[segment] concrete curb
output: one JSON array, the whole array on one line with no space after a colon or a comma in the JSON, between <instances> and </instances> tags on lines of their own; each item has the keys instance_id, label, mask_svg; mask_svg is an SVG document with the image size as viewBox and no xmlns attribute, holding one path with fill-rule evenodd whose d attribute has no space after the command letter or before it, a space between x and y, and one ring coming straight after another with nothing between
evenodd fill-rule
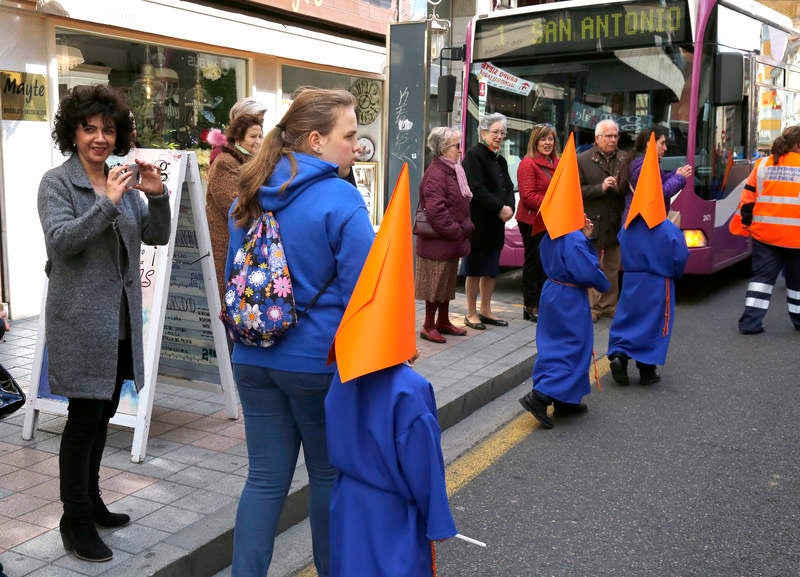
<instances>
[{"instance_id":1,"label":"concrete curb","mask_svg":"<svg viewBox=\"0 0 800 577\"><path fill-rule=\"evenodd\" d=\"M510 321L509 327L489 329L470 338L452 337L450 345L437 350L417 363L415 368L433 383L439 406L439 420L444 431L530 377L535 357L535 325L525 321ZM210 577L230 565L233 539L233 524L236 506L231 505L171 536L157 546L136 556L120 566L120 575L164 577ZM307 517L308 487L304 467L299 479L295 478L292 489L287 497L279 524L280 533ZM468 371L473 366L477 368L477 372Z\"/></svg>"}]
</instances>

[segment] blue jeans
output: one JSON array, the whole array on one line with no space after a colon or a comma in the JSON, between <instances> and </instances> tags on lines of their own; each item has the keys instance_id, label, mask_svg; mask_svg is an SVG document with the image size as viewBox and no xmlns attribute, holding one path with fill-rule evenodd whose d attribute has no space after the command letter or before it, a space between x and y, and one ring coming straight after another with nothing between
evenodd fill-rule
<instances>
[{"instance_id":1,"label":"blue jeans","mask_svg":"<svg viewBox=\"0 0 800 577\"><path fill-rule=\"evenodd\" d=\"M333 375L281 371L235 363L233 367L244 415L249 464L248 476L239 503L235 523L232 577L265 577L271 561L275 536L281 511L290 486L302 441L310 488L309 508L314 560L319 577L329 577L329 516L330 494L338 471L328 463L325 424L324 401Z\"/></svg>"}]
</instances>

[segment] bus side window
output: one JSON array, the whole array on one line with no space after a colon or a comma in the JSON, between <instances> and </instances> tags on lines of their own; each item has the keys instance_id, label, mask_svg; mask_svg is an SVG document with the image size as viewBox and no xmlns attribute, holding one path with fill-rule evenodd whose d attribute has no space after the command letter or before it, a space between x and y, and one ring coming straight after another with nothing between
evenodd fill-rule
<instances>
[{"instance_id":1,"label":"bus side window","mask_svg":"<svg viewBox=\"0 0 800 577\"><path fill-rule=\"evenodd\" d=\"M714 145L711 159L711 173L709 181L709 198L716 199L725 198L735 188L729 178L735 161L743 157L746 143L746 126L745 107L742 102L735 104L715 107L715 120Z\"/></svg>"}]
</instances>

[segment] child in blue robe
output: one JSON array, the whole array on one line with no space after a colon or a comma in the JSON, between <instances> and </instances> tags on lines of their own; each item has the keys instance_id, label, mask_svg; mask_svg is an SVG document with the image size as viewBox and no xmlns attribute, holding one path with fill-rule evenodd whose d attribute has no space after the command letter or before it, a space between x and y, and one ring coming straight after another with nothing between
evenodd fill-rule
<instances>
[{"instance_id":1,"label":"child in blue robe","mask_svg":"<svg viewBox=\"0 0 800 577\"><path fill-rule=\"evenodd\" d=\"M674 280L682 275L689 253L682 231L667 219L650 229L641 216L637 216L631 223L618 234L622 256L622 263L625 275L616 315L610 329L608 355L614 380L621 385L628 385L627 364L629 358L634 358L639 369L641 384L648 385L659 381L655 366L665 364L674 320L675 297Z\"/></svg>"},{"instance_id":2,"label":"child in blue robe","mask_svg":"<svg viewBox=\"0 0 800 577\"><path fill-rule=\"evenodd\" d=\"M431 541L448 539L457 533L449 508L444 477L445 470L440 445L441 436L433 390L429 382L407 365L400 364L342 383L336 373L326 400L328 451L330 461L340 472L333 489L331 508L331 577L430 577L432 573Z\"/></svg>"},{"instance_id":3,"label":"child in blue robe","mask_svg":"<svg viewBox=\"0 0 800 577\"><path fill-rule=\"evenodd\" d=\"M380 228L344 314L329 354L329 361L337 360L337 368L326 398L326 430L329 462L340 471L332 490L330 516L330 577L429 577L434 576L432 542L457 535L446 492L444 461L440 445L441 435L432 385L404 362L417 356L416 343L413 256L408 168L404 165Z\"/></svg>"},{"instance_id":4,"label":"child in blue robe","mask_svg":"<svg viewBox=\"0 0 800 577\"><path fill-rule=\"evenodd\" d=\"M547 407L553 403L555 415L585 412L586 406L580 402L584 396L590 393L589 369L592 357L593 339L593 325L587 288L591 287L600 292L608 290L610 283L601 269L595 252L587 236L591 228L588 222L586 228L574 231L554 239L545 233L539 247L542 264L547 277L539 303L539 318L536 334L537 355L533 371L533 390L519 401L540 422L543 428L553 428L553 422L547 414Z\"/></svg>"}]
</instances>

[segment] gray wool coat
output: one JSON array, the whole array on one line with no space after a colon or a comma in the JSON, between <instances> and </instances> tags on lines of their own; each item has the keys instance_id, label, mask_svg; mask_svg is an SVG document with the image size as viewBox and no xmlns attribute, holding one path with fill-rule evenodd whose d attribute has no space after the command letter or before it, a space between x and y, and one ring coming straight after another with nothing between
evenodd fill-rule
<instances>
[{"instance_id":1,"label":"gray wool coat","mask_svg":"<svg viewBox=\"0 0 800 577\"><path fill-rule=\"evenodd\" d=\"M146 203L138 193L127 192L116 207L111 200L95 193L77 155L73 154L65 163L46 172L41 181L38 193L38 209L46 244L49 284L45 311L49 386L53 393L68 397L109 400L112 396L115 384L120 328L120 310L123 290L127 298L135 383L138 391L144 384L140 270L141 243L156 245L167 244L170 236L170 215L169 196L165 187L162 195L148 198ZM120 249L117 233L124 244L124 257Z\"/></svg>"}]
</instances>

